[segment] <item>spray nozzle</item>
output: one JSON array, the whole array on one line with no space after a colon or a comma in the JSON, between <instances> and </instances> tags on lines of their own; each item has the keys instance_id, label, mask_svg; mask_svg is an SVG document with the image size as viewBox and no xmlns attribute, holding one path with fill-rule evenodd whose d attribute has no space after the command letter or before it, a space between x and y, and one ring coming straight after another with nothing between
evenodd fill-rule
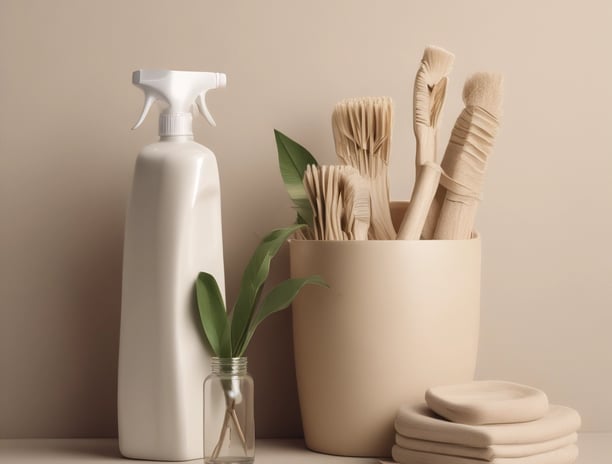
<instances>
[{"instance_id":1,"label":"spray nozzle","mask_svg":"<svg viewBox=\"0 0 612 464\"><path fill-rule=\"evenodd\" d=\"M142 89L145 94L145 102L139 119L133 128L138 128L144 120L154 102L159 101L166 105L160 116L160 135L192 135L191 120L191 109L194 102L201 113L213 127L216 124L206 106L205 97L207 91L226 86L226 75L222 73L161 70L139 70L134 72L132 78L133 84Z\"/></svg>"}]
</instances>

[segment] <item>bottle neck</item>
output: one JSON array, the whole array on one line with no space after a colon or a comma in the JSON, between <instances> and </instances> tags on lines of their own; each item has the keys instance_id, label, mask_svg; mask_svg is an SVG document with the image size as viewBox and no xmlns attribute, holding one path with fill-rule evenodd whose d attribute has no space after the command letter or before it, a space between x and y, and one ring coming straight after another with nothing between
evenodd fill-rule
<instances>
[{"instance_id":1,"label":"bottle neck","mask_svg":"<svg viewBox=\"0 0 612 464\"><path fill-rule=\"evenodd\" d=\"M213 374L221 374L242 375L247 373L247 358L245 357L225 358L213 357L211 366Z\"/></svg>"},{"instance_id":2,"label":"bottle neck","mask_svg":"<svg viewBox=\"0 0 612 464\"><path fill-rule=\"evenodd\" d=\"M160 114L159 121L159 134L162 141L166 137L187 136L191 136L193 140L192 119L192 114L189 112L165 112L165 111Z\"/></svg>"}]
</instances>

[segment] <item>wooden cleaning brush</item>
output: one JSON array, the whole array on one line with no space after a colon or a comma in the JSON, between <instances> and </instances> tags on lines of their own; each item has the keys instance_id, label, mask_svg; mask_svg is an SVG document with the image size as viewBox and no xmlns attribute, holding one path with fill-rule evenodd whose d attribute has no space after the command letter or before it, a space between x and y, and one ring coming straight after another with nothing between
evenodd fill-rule
<instances>
[{"instance_id":1,"label":"wooden cleaning brush","mask_svg":"<svg viewBox=\"0 0 612 464\"><path fill-rule=\"evenodd\" d=\"M416 139L416 153L415 182L411 199L398 232L397 239L412 240L417 240L421 237L430 208L438 187L441 172L437 158L437 130L441 112L444 104L448 79L454 60L453 54L441 48L430 46L425 49L420 66L415 79L413 98L413 126Z\"/></svg>"},{"instance_id":2,"label":"wooden cleaning brush","mask_svg":"<svg viewBox=\"0 0 612 464\"><path fill-rule=\"evenodd\" d=\"M332 126L337 156L345 164L355 167L363 177L368 180L371 200L371 221L369 234L370 239L393 240L397 236L391 219L387 173L390 151L392 120L392 100L387 97L360 97L341 101L335 106L332 117Z\"/></svg>"},{"instance_id":3,"label":"wooden cleaning brush","mask_svg":"<svg viewBox=\"0 0 612 464\"><path fill-rule=\"evenodd\" d=\"M503 78L501 74L480 72L473 75L464 83L463 98L465 107L455 123L442 165L444 173L440 183L444 189L444 195L434 234L434 239L469 239L472 234L477 208L480 200L488 157L492 152L494 141L499 127L502 105L502 90Z\"/></svg>"}]
</instances>

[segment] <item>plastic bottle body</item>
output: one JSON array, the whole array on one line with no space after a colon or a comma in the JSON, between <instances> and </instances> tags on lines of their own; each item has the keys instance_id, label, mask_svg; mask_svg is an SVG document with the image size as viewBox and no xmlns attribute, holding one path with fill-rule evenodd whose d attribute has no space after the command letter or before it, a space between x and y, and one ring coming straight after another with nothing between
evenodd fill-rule
<instances>
[{"instance_id":1,"label":"plastic bottle body","mask_svg":"<svg viewBox=\"0 0 612 464\"><path fill-rule=\"evenodd\" d=\"M161 460L184 460L202 458L203 449L202 384L211 367L211 355L207 350L200 328L194 300L194 281L199 271L206 271L215 276L220 288L224 290L224 278L219 179L216 159L211 151L187 137L169 137L164 141L145 146L137 158L127 215L124 248L123 279L118 386L119 445L122 455L133 458Z\"/></svg>"}]
</instances>

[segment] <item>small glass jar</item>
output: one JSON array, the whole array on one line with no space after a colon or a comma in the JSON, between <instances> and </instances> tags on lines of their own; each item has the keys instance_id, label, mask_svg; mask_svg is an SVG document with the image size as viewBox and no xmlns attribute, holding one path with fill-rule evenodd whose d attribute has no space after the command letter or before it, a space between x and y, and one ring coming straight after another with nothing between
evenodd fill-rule
<instances>
[{"instance_id":1,"label":"small glass jar","mask_svg":"<svg viewBox=\"0 0 612 464\"><path fill-rule=\"evenodd\" d=\"M253 463L255 447L254 418L254 386L252 377L247 373L247 357L223 358L213 357L212 362L212 372L204 381L204 423L203 434L205 464L246 464Z\"/></svg>"}]
</instances>

